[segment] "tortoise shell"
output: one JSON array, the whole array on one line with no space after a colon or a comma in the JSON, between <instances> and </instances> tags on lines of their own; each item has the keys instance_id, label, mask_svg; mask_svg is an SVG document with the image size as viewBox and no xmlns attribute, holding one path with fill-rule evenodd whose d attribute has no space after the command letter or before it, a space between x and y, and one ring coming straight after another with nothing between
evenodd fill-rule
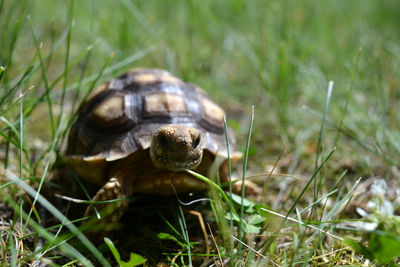
<instances>
[{"instance_id":1,"label":"tortoise shell","mask_svg":"<svg viewBox=\"0 0 400 267\"><path fill-rule=\"evenodd\" d=\"M172 124L185 125L195 128L201 132L204 150L211 154L226 157L226 143L224 127L224 111L201 89L195 85L183 81L164 70L152 69L135 69L107 82L94 89L89 95L81 110L80 114L71 129L68 142L67 155L71 164L80 176L95 183L102 184L109 165L117 161L123 161L137 152L149 149L153 136L157 129L164 125ZM234 138L229 130L228 134L231 150L234 145Z\"/></svg>"}]
</instances>

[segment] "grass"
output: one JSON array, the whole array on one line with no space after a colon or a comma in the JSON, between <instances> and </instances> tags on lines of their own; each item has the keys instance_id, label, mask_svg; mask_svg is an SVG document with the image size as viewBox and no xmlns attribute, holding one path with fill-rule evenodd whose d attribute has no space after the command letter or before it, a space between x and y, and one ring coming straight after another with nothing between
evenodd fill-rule
<instances>
[{"instance_id":1,"label":"grass","mask_svg":"<svg viewBox=\"0 0 400 267\"><path fill-rule=\"evenodd\" d=\"M0 260L3 266L31 264L38 259L50 265L89 265L95 262L112 265L118 262L129 263L131 253L144 255L147 266L161 262L173 263L177 266L206 264L229 259L230 266L255 266L394 264L398 255L395 249L399 246L398 191L400 178L399 85L400 42L398 32L398 1L377 2L356 0L348 2L326 1L317 4L310 0L269 2L260 0L200 1L103 1L22 1L0 0L0 234ZM68 130L82 101L95 86L122 73L130 68L143 66L166 69L185 80L201 85L227 112L228 123L235 131L240 151L246 152L242 164L233 170L234 176L252 177L264 190L261 202L215 191L210 193L211 201L185 207L200 210L206 223L212 252L207 253L197 218L182 211L164 205L164 199L138 197L132 200L133 207L122 222L121 230L109 242L97 247L87 240L78 224L81 217L73 218L74 204L62 211L46 190L53 185L50 178L58 170L66 168L63 158ZM50 218L57 227L48 228L42 222ZM132 223L138 230L124 228ZM139 240L142 246L132 245ZM254 122L252 118L252 104L254 108Z\"/></svg>"}]
</instances>

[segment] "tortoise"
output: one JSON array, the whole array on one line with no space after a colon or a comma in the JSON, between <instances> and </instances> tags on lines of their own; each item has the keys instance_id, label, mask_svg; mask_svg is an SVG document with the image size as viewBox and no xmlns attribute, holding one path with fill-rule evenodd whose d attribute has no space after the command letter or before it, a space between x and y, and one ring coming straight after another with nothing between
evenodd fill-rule
<instances>
[{"instance_id":1,"label":"tortoise","mask_svg":"<svg viewBox=\"0 0 400 267\"><path fill-rule=\"evenodd\" d=\"M105 218L110 222L117 222L123 214L128 204L127 198L135 193L143 193L165 195L206 190L207 184L195 178L184 169L190 169L207 176L216 159L220 159L219 174L221 181L228 181L227 152L224 124L225 112L204 91L194 84L185 82L164 70L154 69L134 69L113 80L104 83L91 92L82 106L80 114L70 130L66 154L69 164L79 176L89 182L102 187L92 199L94 201L121 199L114 203L111 214ZM231 129L228 129L228 138L230 146L232 163L241 157L241 152L234 152L235 140ZM98 210L102 211L111 204L95 204ZM94 214L90 204L84 215L88 216Z\"/></svg>"}]
</instances>

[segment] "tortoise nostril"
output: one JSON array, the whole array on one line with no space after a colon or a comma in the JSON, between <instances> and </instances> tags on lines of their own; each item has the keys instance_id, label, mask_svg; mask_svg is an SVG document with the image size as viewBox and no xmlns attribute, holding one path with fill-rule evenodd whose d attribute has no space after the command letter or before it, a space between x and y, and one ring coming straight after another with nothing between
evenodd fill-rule
<instances>
[{"instance_id":1,"label":"tortoise nostril","mask_svg":"<svg viewBox=\"0 0 400 267\"><path fill-rule=\"evenodd\" d=\"M167 147L168 145L168 141L166 136L162 134L158 136L159 144L159 145L163 147Z\"/></svg>"},{"instance_id":2,"label":"tortoise nostril","mask_svg":"<svg viewBox=\"0 0 400 267\"><path fill-rule=\"evenodd\" d=\"M201 135L197 136L193 143L193 148L198 148L199 147L201 142L201 137L199 136Z\"/></svg>"}]
</instances>

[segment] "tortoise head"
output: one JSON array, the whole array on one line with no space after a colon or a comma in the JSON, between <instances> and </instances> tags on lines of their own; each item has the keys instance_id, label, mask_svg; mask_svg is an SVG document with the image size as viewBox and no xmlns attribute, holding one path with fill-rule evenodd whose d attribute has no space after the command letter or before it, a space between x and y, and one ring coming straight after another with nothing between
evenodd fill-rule
<instances>
[{"instance_id":1,"label":"tortoise head","mask_svg":"<svg viewBox=\"0 0 400 267\"><path fill-rule=\"evenodd\" d=\"M164 167L171 171L180 171L186 169L195 169L201 162L203 154L203 148L201 134L199 130L185 125L166 125L157 129L153 137L150 149L150 154L154 165L158 167Z\"/></svg>"}]
</instances>

